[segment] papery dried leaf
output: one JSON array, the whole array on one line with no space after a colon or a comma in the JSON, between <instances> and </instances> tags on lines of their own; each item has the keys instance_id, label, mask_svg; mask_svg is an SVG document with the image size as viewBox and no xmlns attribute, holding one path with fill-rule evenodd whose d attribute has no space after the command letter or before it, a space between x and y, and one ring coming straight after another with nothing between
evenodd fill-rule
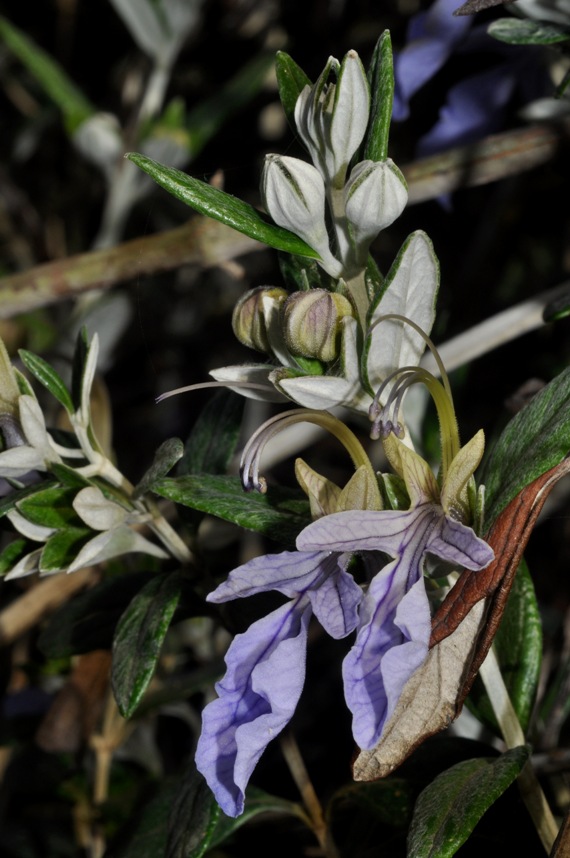
<instances>
[{"instance_id":1,"label":"papery dried leaf","mask_svg":"<svg viewBox=\"0 0 570 858\"><path fill-rule=\"evenodd\" d=\"M422 667L408 680L380 741L374 749L360 752L353 765L354 780L368 781L384 777L398 766L426 739L448 726L458 715L478 670L488 652L505 608L507 598L519 563L537 518L550 492L559 479L570 472L570 459L566 459L523 489L499 516L486 539L495 551L496 559L487 569L476 572L464 572L434 617L430 652Z\"/></svg>"}]
</instances>

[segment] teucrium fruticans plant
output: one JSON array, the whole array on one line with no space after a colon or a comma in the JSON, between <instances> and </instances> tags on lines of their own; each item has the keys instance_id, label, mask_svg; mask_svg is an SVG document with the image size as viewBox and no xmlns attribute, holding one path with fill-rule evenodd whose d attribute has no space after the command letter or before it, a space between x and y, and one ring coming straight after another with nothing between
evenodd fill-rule
<instances>
[{"instance_id":1,"label":"teucrium fruticans plant","mask_svg":"<svg viewBox=\"0 0 570 858\"><path fill-rule=\"evenodd\" d=\"M358 747L374 755L391 738L393 717L430 658L433 619L428 591L440 602L456 571L475 577L501 559L482 534L483 493L474 480L486 446L482 430L462 445L449 381L429 335L434 319L440 269L430 241L422 230L410 234L384 276L370 257L370 245L401 213L408 199L405 179L387 154L393 85L389 36L382 35L367 74L356 52L330 59L314 85L287 54L278 55L278 79L283 106L313 162L275 154L266 156L260 194L268 217L233 197L138 154L129 157L159 183L195 208L292 256L283 266L285 286L262 285L249 290L237 302L231 322L238 339L268 359L254 365L221 368L212 373L217 382L248 396L297 404L261 425L244 444L240 480L224 474L237 442L237 418L229 405L208 416L186 451L176 438L164 444L137 488L132 486L97 440L90 401L97 359L97 338L79 337L70 387L43 359L23 351L23 365L55 398L68 417L69 429L63 436L49 429L34 391L0 345L0 474L6 481L2 510L19 536L0 559L7 579L77 569L138 553L188 568L194 560L188 547L149 495L154 494L282 540L285 549L239 564L206 597L214 605L276 590L286 601L235 636L226 654L226 671L204 712L195 763L225 814L235 818L245 811L249 778L266 746L290 722L303 689L309 624L313 615L330 638L349 638L342 668L344 693ZM117 626L112 688L124 717L138 708L152 675L164 635L183 597L183 573L169 571L146 581ZM266 445L282 431L303 422L312 423L338 440L352 464L351 476L339 486L298 458L294 474L308 502L274 490L269 503L259 461ZM512 483L519 492L559 462L570 444L568 419L558 418L570 398L568 377L559 378L505 447L503 461L514 444L530 442L525 478ZM511 723L495 704L502 691L488 684L488 693L510 750L490 773L477 765L466 767L478 777L477 796L467 802L460 835L465 839L485 808L521 772L528 757L516 715L529 712L536 683L515 699ZM436 471L414 447L406 425L404 401L410 386L426 387L435 405L440 428L440 453ZM391 472L377 475L366 450L346 423L327 409L340 405L370 418L372 439L381 441ZM416 856L436 839L440 821L415 823ZM501 462L493 460L491 502L503 510L516 495L501 496ZM419 365L426 345L437 359L439 378ZM467 668L472 651L458 646L454 658ZM465 770L451 770L443 781L461 785ZM166 475L180 458L185 472L173 478ZM203 587L197 568L192 567L191 586ZM200 846L213 842L211 825ZM202 802L214 801L193 785ZM453 808L442 811L454 826ZM189 520L189 533L195 533L197 520Z\"/></svg>"}]
</instances>

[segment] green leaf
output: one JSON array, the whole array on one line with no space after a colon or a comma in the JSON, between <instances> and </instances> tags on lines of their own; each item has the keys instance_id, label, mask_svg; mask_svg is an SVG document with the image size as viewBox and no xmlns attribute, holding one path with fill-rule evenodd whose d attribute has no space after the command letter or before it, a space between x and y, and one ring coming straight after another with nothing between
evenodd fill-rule
<instances>
[{"instance_id":1,"label":"green leaf","mask_svg":"<svg viewBox=\"0 0 570 858\"><path fill-rule=\"evenodd\" d=\"M224 474L235 451L239 437L245 399L241 396L229 390L219 390L208 403L199 415L187 440L184 453L179 470L181 474L196 474L201 473Z\"/></svg>"},{"instance_id":2,"label":"green leaf","mask_svg":"<svg viewBox=\"0 0 570 858\"><path fill-rule=\"evenodd\" d=\"M297 63L286 53L282 51L278 51L275 60L275 68L279 93L280 98L288 121L292 128L296 131L296 126L294 118L294 110L298 98L306 85L311 86L311 81Z\"/></svg>"},{"instance_id":3,"label":"green leaf","mask_svg":"<svg viewBox=\"0 0 570 858\"><path fill-rule=\"evenodd\" d=\"M0 576L7 574L19 560L36 547L27 540L23 538L16 538L3 549L0 554Z\"/></svg>"},{"instance_id":4,"label":"green leaf","mask_svg":"<svg viewBox=\"0 0 570 858\"><path fill-rule=\"evenodd\" d=\"M82 400L83 381L85 373L89 351L89 341L86 328L82 327L78 334L73 359L72 372L71 393L74 410L78 410L81 406Z\"/></svg>"},{"instance_id":5,"label":"green leaf","mask_svg":"<svg viewBox=\"0 0 570 858\"><path fill-rule=\"evenodd\" d=\"M137 572L104 579L93 587L77 595L53 614L42 631L38 640L38 647L46 657L54 659L64 658L98 649L111 649L114 632L120 618L131 601L148 582L155 579L155 573L147 572Z\"/></svg>"},{"instance_id":6,"label":"green leaf","mask_svg":"<svg viewBox=\"0 0 570 858\"><path fill-rule=\"evenodd\" d=\"M56 485L54 481L50 480L45 480L40 483L25 487L12 492L8 495L0 499L0 518L4 516L9 512L13 510L20 501L46 489L46 487L52 487Z\"/></svg>"},{"instance_id":7,"label":"green leaf","mask_svg":"<svg viewBox=\"0 0 570 858\"><path fill-rule=\"evenodd\" d=\"M25 366L34 376L60 403L65 408L68 413L73 413L74 410L71 396L64 382L56 370L48 364L45 360L29 351L21 349L19 354Z\"/></svg>"},{"instance_id":8,"label":"green leaf","mask_svg":"<svg viewBox=\"0 0 570 858\"><path fill-rule=\"evenodd\" d=\"M523 559L516 574L504 614L494 641L494 645L505 684L519 721L524 733L528 729L539 679L542 656L542 624L532 580L526 564ZM492 707L481 681L477 679L468 698L469 706L481 720L490 725L501 736Z\"/></svg>"},{"instance_id":9,"label":"green leaf","mask_svg":"<svg viewBox=\"0 0 570 858\"><path fill-rule=\"evenodd\" d=\"M530 748L523 746L512 749L497 759L480 758L461 762L439 775L420 795L416 804L413 818L409 833L407 858L451 858L467 839L483 815L516 778L529 758Z\"/></svg>"},{"instance_id":10,"label":"green leaf","mask_svg":"<svg viewBox=\"0 0 570 858\"><path fill-rule=\"evenodd\" d=\"M369 159L373 161L381 161L386 160L388 153L388 145L393 103L394 85L393 62L391 40L389 31L385 30L378 39L373 54L368 74L368 78L371 91L371 102L370 117L364 145L364 159Z\"/></svg>"},{"instance_id":11,"label":"green leaf","mask_svg":"<svg viewBox=\"0 0 570 858\"><path fill-rule=\"evenodd\" d=\"M126 157L144 171L158 184L183 202L202 214L217 220L250 237L276 249L319 260L319 255L307 244L295 234L264 219L260 213L250 205L229 194L173 168L162 165L138 153L128 153Z\"/></svg>"},{"instance_id":12,"label":"green leaf","mask_svg":"<svg viewBox=\"0 0 570 858\"><path fill-rule=\"evenodd\" d=\"M177 478L165 478L153 487L154 492L175 502L210 514L248 529L256 531L287 545L293 545L298 534L311 521L308 502L301 498L301 492L271 486L265 495L257 493L245 493L238 477L207 475L190 475Z\"/></svg>"},{"instance_id":13,"label":"green leaf","mask_svg":"<svg viewBox=\"0 0 570 858\"><path fill-rule=\"evenodd\" d=\"M246 791L245 805L243 814L235 819L221 813L209 844L211 848L219 845L243 825L262 813L279 813L298 817L305 822L306 818L300 806L293 802L276 797L254 787L249 787Z\"/></svg>"},{"instance_id":14,"label":"green leaf","mask_svg":"<svg viewBox=\"0 0 570 858\"><path fill-rule=\"evenodd\" d=\"M164 853L164 858L201 858L209 847L216 824L221 812L203 776L196 769L192 763L188 768L173 804L168 823L167 845Z\"/></svg>"},{"instance_id":15,"label":"green leaf","mask_svg":"<svg viewBox=\"0 0 570 858\"><path fill-rule=\"evenodd\" d=\"M503 18L492 22L488 28L488 34L500 41L517 45L537 44L546 45L559 43L570 40L570 32L560 26L536 21L513 18Z\"/></svg>"},{"instance_id":16,"label":"green leaf","mask_svg":"<svg viewBox=\"0 0 570 858\"><path fill-rule=\"evenodd\" d=\"M111 680L114 694L119 710L124 718L129 718L137 707L153 675L163 642L181 595L181 576L178 572L165 576L158 576L146 584L132 601L120 620L113 643L113 663Z\"/></svg>"},{"instance_id":17,"label":"green leaf","mask_svg":"<svg viewBox=\"0 0 570 858\"><path fill-rule=\"evenodd\" d=\"M171 438L163 442L156 451L153 461L149 469L145 473L133 492L133 498L136 499L147 492L151 490L153 483L166 475L182 457L184 453L184 445L180 438Z\"/></svg>"},{"instance_id":18,"label":"green leaf","mask_svg":"<svg viewBox=\"0 0 570 858\"><path fill-rule=\"evenodd\" d=\"M17 509L26 519L35 524L53 528L66 528L70 525L81 526L81 521L72 506L76 493L75 489L54 487L39 491L17 503Z\"/></svg>"},{"instance_id":19,"label":"green leaf","mask_svg":"<svg viewBox=\"0 0 570 858\"><path fill-rule=\"evenodd\" d=\"M194 159L206 144L220 129L229 117L237 112L259 92L273 63L273 55L268 53L262 53L255 57L242 68L212 97L202 102L189 112L186 119L186 128L189 134L191 155Z\"/></svg>"},{"instance_id":20,"label":"green leaf","mask_svg":"<svg viewBox=\"0 0 570 858\"><path fill-rule=\"evenodd\" d=\"M485 532L508 503L526 486L564 459L570 449L570 368L567 368L534 397L507 425L495 445L486 463L481 481L486 487Z\"/></svg>"},{"instance_id":21,"label":"green leaf","mask_svg":"<svg viewBox=\"0 0 570 858\"><path fill-rule=\"evenodd\" d=\"M66 570L76 557L80 550L93 536L93 531L83 527L71 527L64 530L60 530L48 538L42 552L39 567L41 572L46 573Z\"/></svg>"},{"instance_id":22,"label":"green leaf","mask_svg":"<svg viewBox=\"0 0 570 858\"><path fill-rule=\"evenodd\" d=\"M95 112L95 108L67 75L57 62L4 17L0 17L0 35L8 47L25 66L45 92L59 108L63 114L67 131L71 134L88 118Z\"/></svg>"}]
</instances>

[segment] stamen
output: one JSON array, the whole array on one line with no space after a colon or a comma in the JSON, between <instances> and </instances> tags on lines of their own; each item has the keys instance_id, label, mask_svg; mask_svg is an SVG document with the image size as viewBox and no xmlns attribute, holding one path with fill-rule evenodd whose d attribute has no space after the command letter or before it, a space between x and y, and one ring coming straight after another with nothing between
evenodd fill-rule
<instances>
[{"instance_id":1,"label":"stamen","mask_svg":"<svg viewBox=\"0 0 570 858\"><path fill-rule=\"evenodd\" d=\"M442 453L442 471L444 479L453 460L459 451L460 446L458 428L448 376L435 346L427 334L413 321L402 315L394 313L379 317L374 323L374 327L382 321L396 320L411 326L424 340L434 356L441 376L441 382L431 373L422 367L406 367L396 370L385 379L376 394L369 412L370 418L373 422L371 437L376 439L380 437L387 438L390 433L394 433L397 437L403 437L404 431L398 417L404 395L412 384L421 383L425 385L433 399L437 410L440 429L440 437ZM382 407L379 402L387 386L391 381L395 383L386 404Z\"/></svg>"},{"instance_id":2,"label":"stamen","mask_svg":"<svg viewBox=\"0 0 570 858\"><path fill-rule=\"evenodd\" d=\"M240 464L240 474L245 491L255 490L265 493L267 489L266 479L259 476L260 459L266 444L277 434L288 427L301 422L312 423L328 431L342 443L350 456L356 470L363 465L369 472L371 485L377 488L377 508L381 509L381 500L375 473L369 458L364 449L352 431L347 428L340 420L327 412L315 411L300 408L291 410L271 418L260 427L248 441L242 453Z\"/></svg>"},{"instance_id":3,"label":"stamen","mask_svg":"<svg viewBox=\"0 0 570 858\"><path fill-rule=\"evenodd\" d=\"M242 388L265 391L265 392L274 390L272 385L243 381L222 382L218 381L203 382L177 388L166 392L158 396L155 401L157 404L170 397L183 393L196 390L208 388L221 388L231 389L235 387Z\"/></svg>"}]
</instances>

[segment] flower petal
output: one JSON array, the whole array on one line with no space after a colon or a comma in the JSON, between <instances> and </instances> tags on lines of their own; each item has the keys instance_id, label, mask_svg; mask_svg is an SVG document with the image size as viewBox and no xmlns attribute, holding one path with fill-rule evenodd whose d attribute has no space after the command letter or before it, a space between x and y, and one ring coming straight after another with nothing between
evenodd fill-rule
<instances>
[{"instance_id":1,"label":"flower petal","mask_svg":"<svg viewBox=\"0 0 570 858\"><path fill-rule=\"evenodd\" d=\"M255 558L230 572L227 579L206 597L209 602L220 603L235 599L273 590L279 591L291 599L313 587L317 587L330 571L329 564L325 565L330 555L329 551L306 552L302 553L295 551L265 555ZM333 567L336 568L336 563L333 558Z\"/></svg>"},{"instance_id":2,"label":"flower petal","mask_svg":"<svg viewBox=\"0 0 570 858\"><path fill-rule=\"evenodd\" d=\"M427 545L427 550L439 557L460 567L475 570L484 569L494 558L494 551L484 540L478 537L471 528L449 517L444 517L439 528L434 532Z\"/></svg>"},{"instance_id":3,"label":"flower petal","mask_svg":"<svg viewBox=\"0 0 570 858\"><path fill-rule=\"evenodd\" d=\"M270 364L257 364L255 365L238 365L223 367L210 371L210 375L216 380L224 384L230 389L245 397L261 401L282 403L286 401L286 397L269 381L269 375L276 368Z\"/></svg>"},{"instance_id":4,"label":"flower petal","mask_svg":"<svg viewBox=\"0 0 570 858\"><path fill-rule=\"evenodd\" d=\"M294 712L304 683L307 629L311 611L305 599L288 603L252 625L245 634L237 635L226 654L227 673L215 687L219 697L204 709L201 735L197 746L196 765L207 781L224 813L235 818L243 812L245 790L252 772L266 746L286 726Z\"/></svg>"},{"instance_id":5,"label":"flower petal","mask_svg":"<svg viewBox=\"0 0 570 858\"><path fill-rule=\"evenodd\" d=\"M412 564L403 558L390 563L373 579L362 607L362 624L355 643L343 663L343 672L346 702L353 714L353 735L360 748L368 749L375 746L407 680L423 662L427 654L431 627L431 616L420 563L420 557L415 553Z\"/></svg>"},{"instance_id":6,"label":"flower petal","mask_svg":"<svg viewBox=\"0 0 570 858\"><path fill-rule=\"evenodd\" d=\"M315 615L327 633L335 639L343 638L356 628L358 621L358 611L362 598L362 590L346 570L351 555L332 554L327 560L321 563L323 570L329 568L329 572L317 588L307 591Z\"/></svg>"},{"instance_id":7,"label":"flower petal","mask_svg":"<svg viewBox=\"0 0 570 858\"><path fill-rule=\"evenodd\" d=\"M408 543L415 538L418 526L423 533L421 522L425 519L431 520L437 516L437 508L431 504L426 504L406 511L387 510L383 511L363 510L345 511L326 516L307 526L297 537L296 546L299 551L322 550L327 549L340 552L377 550L385 551L393 556L400 556Z\"/></svg>"}]
</instances>

